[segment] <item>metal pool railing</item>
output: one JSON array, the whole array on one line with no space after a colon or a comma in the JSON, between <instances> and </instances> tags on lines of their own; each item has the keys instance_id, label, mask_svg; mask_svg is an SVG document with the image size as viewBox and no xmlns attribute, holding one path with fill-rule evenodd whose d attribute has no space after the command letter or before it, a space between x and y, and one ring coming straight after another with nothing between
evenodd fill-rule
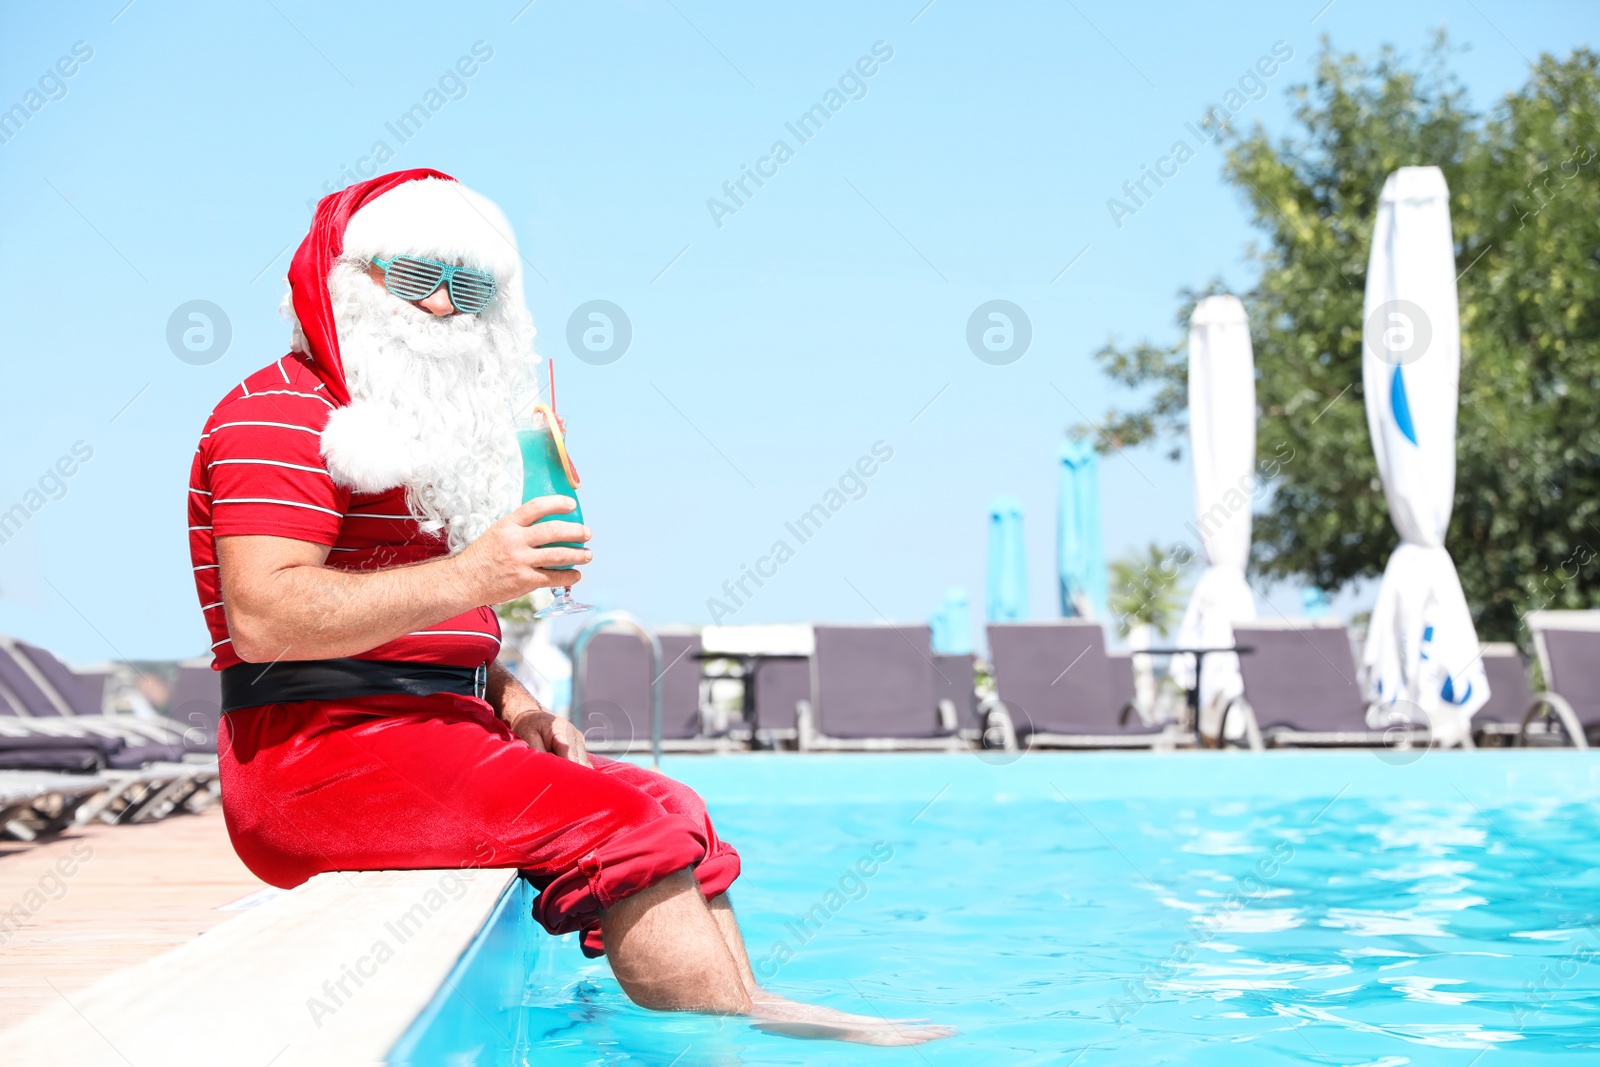
<instances>
[{"instance_id":1,"label":"metal pool railing","mask_svg":"<svg viewBox=\"0 0 1600 1067\"><path fill-rule=\"evenodd\" d=\"M582 688L589 642L599 633L619 630L631 633L647 645L650 655L650 716L652 764L659 769L661 755L663 720L662 650L659 639L627 611L611 611L598 616L583 629L574 641L572 657L571 713L580 733L585 727L580 717L582 705Z\"/></svg>"}]
</instances>

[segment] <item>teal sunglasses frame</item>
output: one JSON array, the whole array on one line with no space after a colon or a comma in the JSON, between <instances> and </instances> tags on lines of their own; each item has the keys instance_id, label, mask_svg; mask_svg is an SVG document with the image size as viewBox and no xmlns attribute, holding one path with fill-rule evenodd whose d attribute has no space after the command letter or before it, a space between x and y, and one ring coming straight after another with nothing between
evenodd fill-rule
<instances>
[{"instance_id":1,"label":"teal sunglasses frame","mask_svg":"<svg viewBox=\"0 0 1600 1067\"><path fill-rule=\"evenodd\" d=\"M446 287L452 304L460 313L477 314L488 308L497 295L498 288L494 277L486 271L453 265L411 254L398 254L387 260L377 257L372 258L371 263L383 270L386 290L398 298L411 302L427 299L442 286ZM429 286L427 274L417 271L420 266L438 271L436 279Z\"/></svg>"}]
</instances>

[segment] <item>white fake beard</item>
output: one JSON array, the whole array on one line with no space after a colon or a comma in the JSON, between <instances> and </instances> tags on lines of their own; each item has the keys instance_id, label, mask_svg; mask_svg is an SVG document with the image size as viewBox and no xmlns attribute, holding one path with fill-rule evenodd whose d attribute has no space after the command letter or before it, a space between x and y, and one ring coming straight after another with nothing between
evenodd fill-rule
<instances>
[{"instance_id":1,"label":"white fake beard","mask_svg":"<svg viewBox=\"0 0 1600 1067\"><path fill-rule=\"evenodd\" d=\"M329 290L351 404L331 415L321 446L331 474L342 483L367 493L403 485L410 510L426 533L444 532L451 552L460 551L520 500L521 470L513 423L513 399L533 381L532 322L521 302L504 295L484 313L436 317L392 295L368 276L365 264L340 261L330 271Z\"/></svg>"}]
</instances>

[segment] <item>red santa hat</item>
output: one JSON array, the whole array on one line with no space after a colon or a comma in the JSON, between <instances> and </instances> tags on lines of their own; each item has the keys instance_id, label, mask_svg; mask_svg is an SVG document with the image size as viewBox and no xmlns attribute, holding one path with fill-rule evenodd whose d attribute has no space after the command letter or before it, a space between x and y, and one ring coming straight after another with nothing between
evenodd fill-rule
<instances>
[{"instance_id":1,"label":"red santa hat","mask_svg":"<svg viewBox=\"0 0 1600 1067\"><path fill-rule=\"evenodd\" d=\"M409 253L489 271L495 277L501 299L522 301L520 258L511 226L496 204L441 172L423 167L380 175L320 199L311 228L292 259L288 277L293 309L308 352L331 397L342 406L351 402L338 341L328 281L334 263L345 256L366 259Z\"/></svg>"}]
</instances>

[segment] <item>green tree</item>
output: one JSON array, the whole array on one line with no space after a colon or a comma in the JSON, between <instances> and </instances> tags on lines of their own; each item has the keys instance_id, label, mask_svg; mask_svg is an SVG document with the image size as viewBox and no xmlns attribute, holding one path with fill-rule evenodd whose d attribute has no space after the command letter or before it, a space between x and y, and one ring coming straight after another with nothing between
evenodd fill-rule
<instances>
[{"instance_id":1,"label":"green tree","mask_svg":"<svg viewBox=\"0 0 1600 1067\"><path fill-rule=\"evenodd\" d=\"M1186 590L1179 585L1182 574L1193 554L1183 545L1167 548L1152 542L1143 551L1135 550L1110 564L1110 586L1108 606L1120 636L1127 637L1135 626L1146 624L1159 633L1171 633L1180 621L1186 605Z\"/></svg>"},{"instance_id":2,"label":"green tree","mask_svg":"<svg viewBox=\"0 0 1600 1067\"><path fill-rule=\"evenodd\" d=\"M1239 190L1263 239L1247 251L1259 274L1246 303L1258 373L1258 453L1277 468L1255 529L1253 569L1269 578L1299 578L1328 590L1381 573L1398 539L1390 524L1366 427L1361 376L1362 310L1369 242L1384 179L1402 165L1437 165L1450 185L1461 311L1462 361L1456 502L1447 541L1484 639L1512 639L1523 612L1544 607L1590 607L1600 602L1600 222L1600 65L1594 52L1582 48L1564 60L1542 55L1527 83L1486 115L1473 113L1447 65L1449 51L1442 35L1417 63L1386 48L1374 62L1335 52L1325 39L1310 85L1296 86L1292 133L1274 142L1263 129L1225 132L1227 181ZM1107 374L1140 398L1096 428L1104 444L1168 443L1177 459L1186 433L1186 340L1171 344L1108 345L1095 355ZM1225 288L1217 281L1181 295L1177 321L1183 328L1197 299Z\"/></svg>"}]
</instances>

